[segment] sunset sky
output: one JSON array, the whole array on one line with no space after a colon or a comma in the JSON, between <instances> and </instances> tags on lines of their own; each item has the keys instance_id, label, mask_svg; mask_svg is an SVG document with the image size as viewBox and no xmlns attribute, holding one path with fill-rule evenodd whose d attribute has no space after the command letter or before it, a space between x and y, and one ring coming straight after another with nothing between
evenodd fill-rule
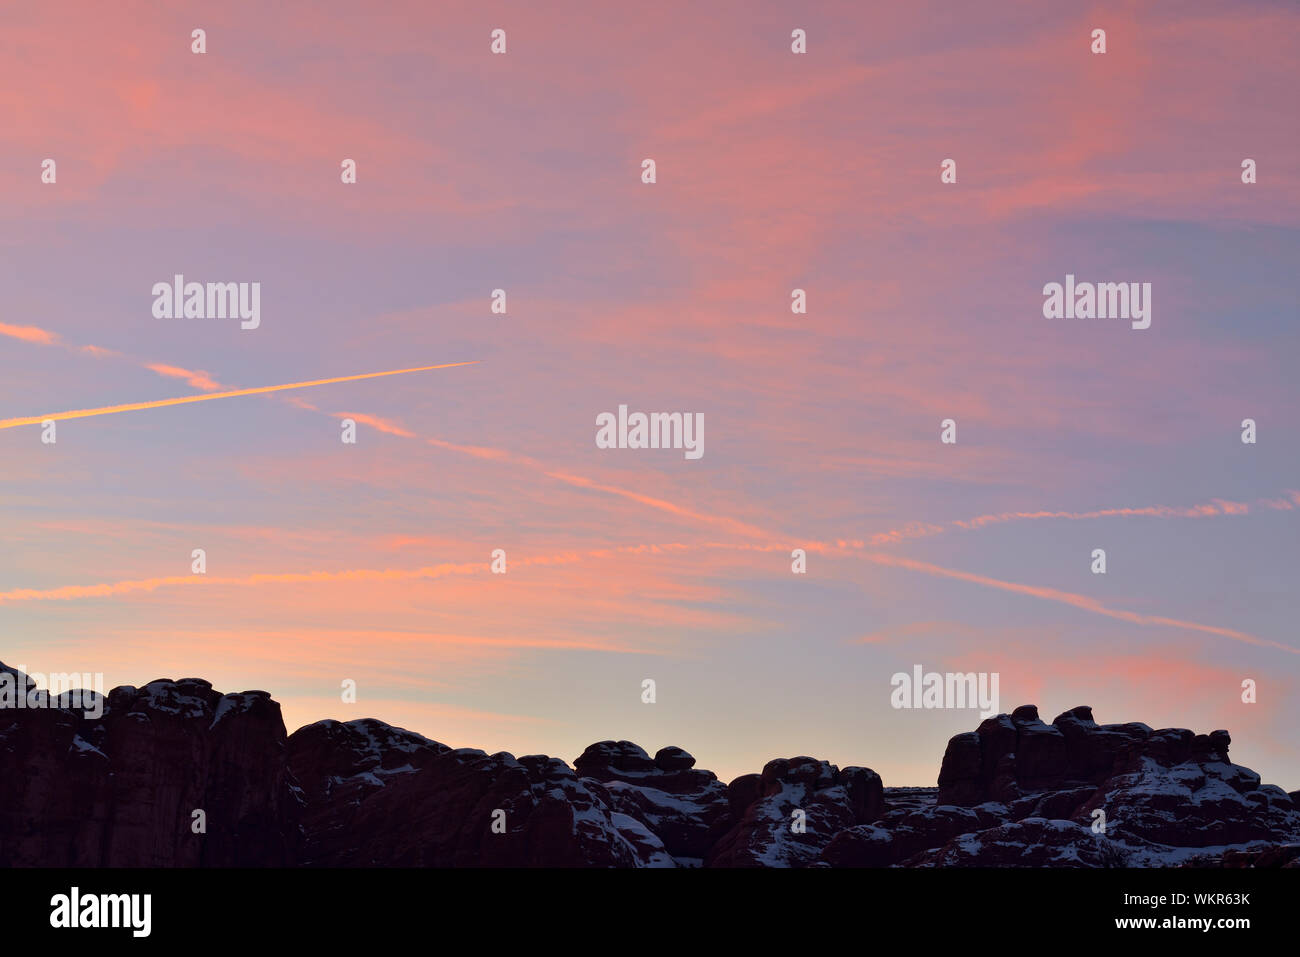
<instances>
[{"instance_id":1,"label":"sunset sky","mask_svg":"<svg viewBox=\"0 0 1300 957\"><path fill-rule=\"evenodd\" d=\"M876 769L888 785L933 785L947 738L980 723L976 711L893 710L890 675L911 670L999 672L1002 711L1034 702L1044 718L1089 703L1099 721L1231 730L1233 759L1289 790L1300 788L1300 384L1296 265L1300 247L1300 131L1295 112L1300 13L1294 3L747 3L229 3L0 6L0 420L450 363L476 364L65 420L50 446L37 423L0 428L0 661L40 672L104 672L106 686L199 675L221 690L267 689L281 702L289 731L320 718L377 717L451 745L573 758L596 739L682 746L725 780L797 753ZM197 282L261 282L261 322L153 318L151 287L180 273ZM1078 280L1152 283L1152 324L1043 318L1044 284ZM631 409L704 413L704 453L596 448L596 415ZM808 550L808 574L791 574L791 549ZM192 549L206 549L207 576L191 575ZM507 31L508 53L490 54L492 29ZM507 290L507 315L489 312L493 289ZM808 314L791 314L793 288L807 290ZM1090 573L1092 549L1106 549L1107 575ZM957 420L958 443L940 444L943 419ZM339 441L345 417L359 423L355 446ZM791 53L792 29L807 30L808 53ZM1258 443L1241 443L1242 419L1257 420ZM1090 53L1092 29L1106 29L1107 53ZM1257 161L1258 183L1241 183L1242 159ZM1240 702L1244 678L1258 682L1258 703ZM495 548L507 551L507 574L489 572ZM339 181L343 159L356 159L357 183ZM191 53L192 29L206 30L207 53ZM657 161L657 183L641 182L642 159ZM946 158L957 161L957 183L939 182ZM57 182L41 182L43 159L57 160ZM340 700L343 680L357 681L357 704Z\"/></svg>"}]
</instances>

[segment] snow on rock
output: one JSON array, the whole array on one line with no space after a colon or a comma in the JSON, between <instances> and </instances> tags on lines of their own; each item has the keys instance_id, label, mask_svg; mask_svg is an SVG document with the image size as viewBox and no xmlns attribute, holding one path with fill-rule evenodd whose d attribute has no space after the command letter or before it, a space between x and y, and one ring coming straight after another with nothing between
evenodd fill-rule
<instances>
[{"instance_id":1,"label":"snow on rock","mask_svg":"<svg viewBox=\"0 0 1300 957\"><path fill-rule=\"evenodd\" d=\"M112 688L97 719L64 695L34 708L0 707L0 866L285 866L816 867L1300 867L1300 792L1290 794L1229 760L1230 735L1128 724L1097 725L1089 708L1073 708L1046 725L1031 704L991 718L949 742L934 788L886 788L876 772L804 756L778 759L725 785L680 747L663 747L653 757L633 742L608 740L590 745L570 766L559 758L453 747L375 719L315 722L286 737L279 706L265 691L222 694L199 678ZM195 809L205 811L206 832L191 829ZM28 688L30 679L0 665L19 687Z\"/></svg>"},{"instance_id":2,"label":"snow on rock","mask_svg":"<svg viewBox=\"0 0 1300 957\"><path fill-rule=\"evenodd\" d=\"M0 866L281 866L293 863L298 805L285 763L285 732L278 705L263 691L223 697L206 681L191 678L115 688L98 703L104 707L97 718L76 695L64 694L36 709L0 708ZM208 830L196 834L192 827L195 810L204 811Z\"/></svg>"},{"instance_id":3,"label":"snow on rock","mask_svg":"<svg viewBox=\"0 0 1300 957\"><path fill-rule=\"evenodd\" d=\"M608 804L619 812L635 819L659 836L669 853L675 857L702 858L730 822L730 803L727 789L712 772L694 769L695 758L677 746L664 748L652 759L639 746L627 741L605 741L590 745L574 763L575 769L593 788L599 781Z\"/></svg>"},{"instance_id":4,"label":"snow on rock","mask_svg":"<svg viewBox=\"0 0 1300 957\"><path fill-rule=\"evenodd\" d=\"M879 776L869 769L849 767L841 771L835 766L808 756L769 761L756 783L751 776L743 776L731 784L739 793L732 806L739 812L739 820L705 856L706 866L766 867L804 866L814 862L839 831L877 818L883 807L883 787Z\"/></svg>"},{"instance_id":5,"label":"snow on rock","mask_svg":"<svg viewBox=\"0 0 1300 957\"><path fill-rule=\"evenodd\" d=\"M905 808L892 806L874 826L847 828L827 846L820 860L835 866L916 866L1099 867L1228 866L1227 861L1262 860L1276 866L1300 866L1300 857L1276 850L1300 842L1300 804L1279 786L1261 785L1258 774L1228 761L1230 735L1224 730L1201 736L1184 729L1152 729L1143 723L1097 726L1088 707L1073 708L1045 726L1033 706L985 720L976 731L953 736L945 755L934 805L909 799Z\"/></svg>"}]
</instances>

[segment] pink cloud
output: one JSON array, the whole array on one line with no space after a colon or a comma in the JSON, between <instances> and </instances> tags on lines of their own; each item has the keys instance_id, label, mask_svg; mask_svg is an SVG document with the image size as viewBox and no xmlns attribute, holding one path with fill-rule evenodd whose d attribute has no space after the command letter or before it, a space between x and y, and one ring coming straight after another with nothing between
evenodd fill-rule
<instances>
[{"instance_id":1,"label":"pink cloud","mask_svg":"<svg viewBox=\"0 0 1300 957\"><path fill-rule=\"evenodd\" d=\"M32 326L19 326L0 323L0 334L23 341L44 345L59 345L60 338L57 334Z\"/></svg>"},{"instance_id":2,"label":"pink cloud","mask_svg":"<svg viewBox=\"0 0 1300 957\"><path fill-rule=\"evenodd\" d=\"M216 391L225 388L217 382L205 371L196 371L160 363L149 363L145 367L161 376L182 379L195 388L205 391Z\"/></svg>"}]
</instances>

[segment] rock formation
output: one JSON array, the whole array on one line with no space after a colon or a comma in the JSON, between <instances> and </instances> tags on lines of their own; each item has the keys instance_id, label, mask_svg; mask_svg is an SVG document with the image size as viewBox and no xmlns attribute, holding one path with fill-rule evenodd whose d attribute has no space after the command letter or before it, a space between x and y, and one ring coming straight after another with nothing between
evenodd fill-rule
<instances>
[{"instance_id":1,"label":"rock formation","mask_svg":"<svg viewBox=\"0 0 1300 957\"><path fill-rule=\"evenodd\" d=\"M1097 725L1087 707L1074 708L1045 725L1032 705L996 717L950 739L935 788L887 788L870 768L837 766L809 757L780 758L725 785L680 747L663 748L652 757L630 741L592 743L570 766L558 758L456 749L374 719L317 722L286 736L278 704L261 690L225 695L192 678L115 688L92 709L83 701L32 696L33 707L0 707L0 866L438 866L750 867L1147 866L1300 867L1300 802L1228 759L1229 733L1200 734L1139 724ZM10 683L29 690L29 677L0 665Z\"/></svg>"}]
</instances>

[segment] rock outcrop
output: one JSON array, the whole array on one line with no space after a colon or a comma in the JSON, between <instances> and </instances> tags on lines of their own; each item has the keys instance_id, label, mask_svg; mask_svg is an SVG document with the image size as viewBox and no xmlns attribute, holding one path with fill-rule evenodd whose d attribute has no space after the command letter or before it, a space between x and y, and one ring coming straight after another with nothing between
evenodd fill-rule
<instances>
[{"instance_id":1,"label":"rock outcrop","mask_svg":"<svg viewBox=\"0 0 1300 957\"><path fill-rule=\"evenodd\" d=\"M734 867L784 867L801 866L813 863L835 834L851 826L876 819L884 809L883 782L873 770L857 767L839 768L807 756L769 761L755 782L750 774L739 778L729 788L737 823L719 840L705 860L709 866Z\"/></svg>"},{"instance_id":2,"label":"rock outcrop","mask_svg":"<svg viewBox=\"0 0 1300 957\"><path fill-rule=\"evenodd\" d=\"M656 835L614 811L602 786L580 777L561 760L540 755L519 757L450 747L370 718L342 723L328 719L298 730L288 740L288 766L301 786L305 804L302 864L310 866L589 866L624 867L673 864Z\"/></svg>"},{"instance_id":3,"label":"rock outcrop","mask_svg":"<svg viewBox=\"0 0 1300 957\"><path fill-rule=\"evenodd\" d=\"M286 736L278 704L261 690L222 695L201 679L160 680L83 699L36 692L28 676L0 665L0 734L0 866L197 866L919 867L952 866L1078 867L1149 866L1300 867L1300 801L1228 759L1230 736L1131 724L1097 725L1087 707L1073 708L1046 725L1031 705L997 716L950 740L935 788L886 788L876 772L806 757L782 758L725 785L680 747L665 747L652 757L631 741L593 743L570 766L559 758L457 749L374 719L317 722Z\"/></svg>"},{"instance_id":4,"label":"rock outcrop","mask_svg":"<svg viewBox=\"0 0 1300 957\"><path fill-rule=\"evenodd\" d=\"M1206 865L1300 842L1300 804L1279 786L1261 785L1258 774L1229 761L1230 735L1224 730L1200 736L1184 729L1153 729L1142 723L1097 725L1089 707L1074 707L1046 726L1032 705L985 720L976 731L955 736L950 741L942 763L935 806L898 822L885 821L886 833L847 834L829 852L839 864L935 866L1111 866ZM926 851L919 852L912 837L917 830L925 834ZM1295 857L1279 851L1278 857L1288 863ZM932 824L918 827L917 814Z\"/></svg>"},{"instance_id":5,"label":"rock outcrop","mask_svg":"<svg viewBox=\"0 0 1300 957\"><path fill-rule=\"evenodd\" d=\"M286 766L286 736L279 705L261 690L223 696L206 681L194 678L115 688L104 699L52 701L36 692L24 708L0 707L0 866L288 866L296 861L298 799ZM0 666L25 693L35 687L25 674Z\"/></svg>"}]
</instances>

